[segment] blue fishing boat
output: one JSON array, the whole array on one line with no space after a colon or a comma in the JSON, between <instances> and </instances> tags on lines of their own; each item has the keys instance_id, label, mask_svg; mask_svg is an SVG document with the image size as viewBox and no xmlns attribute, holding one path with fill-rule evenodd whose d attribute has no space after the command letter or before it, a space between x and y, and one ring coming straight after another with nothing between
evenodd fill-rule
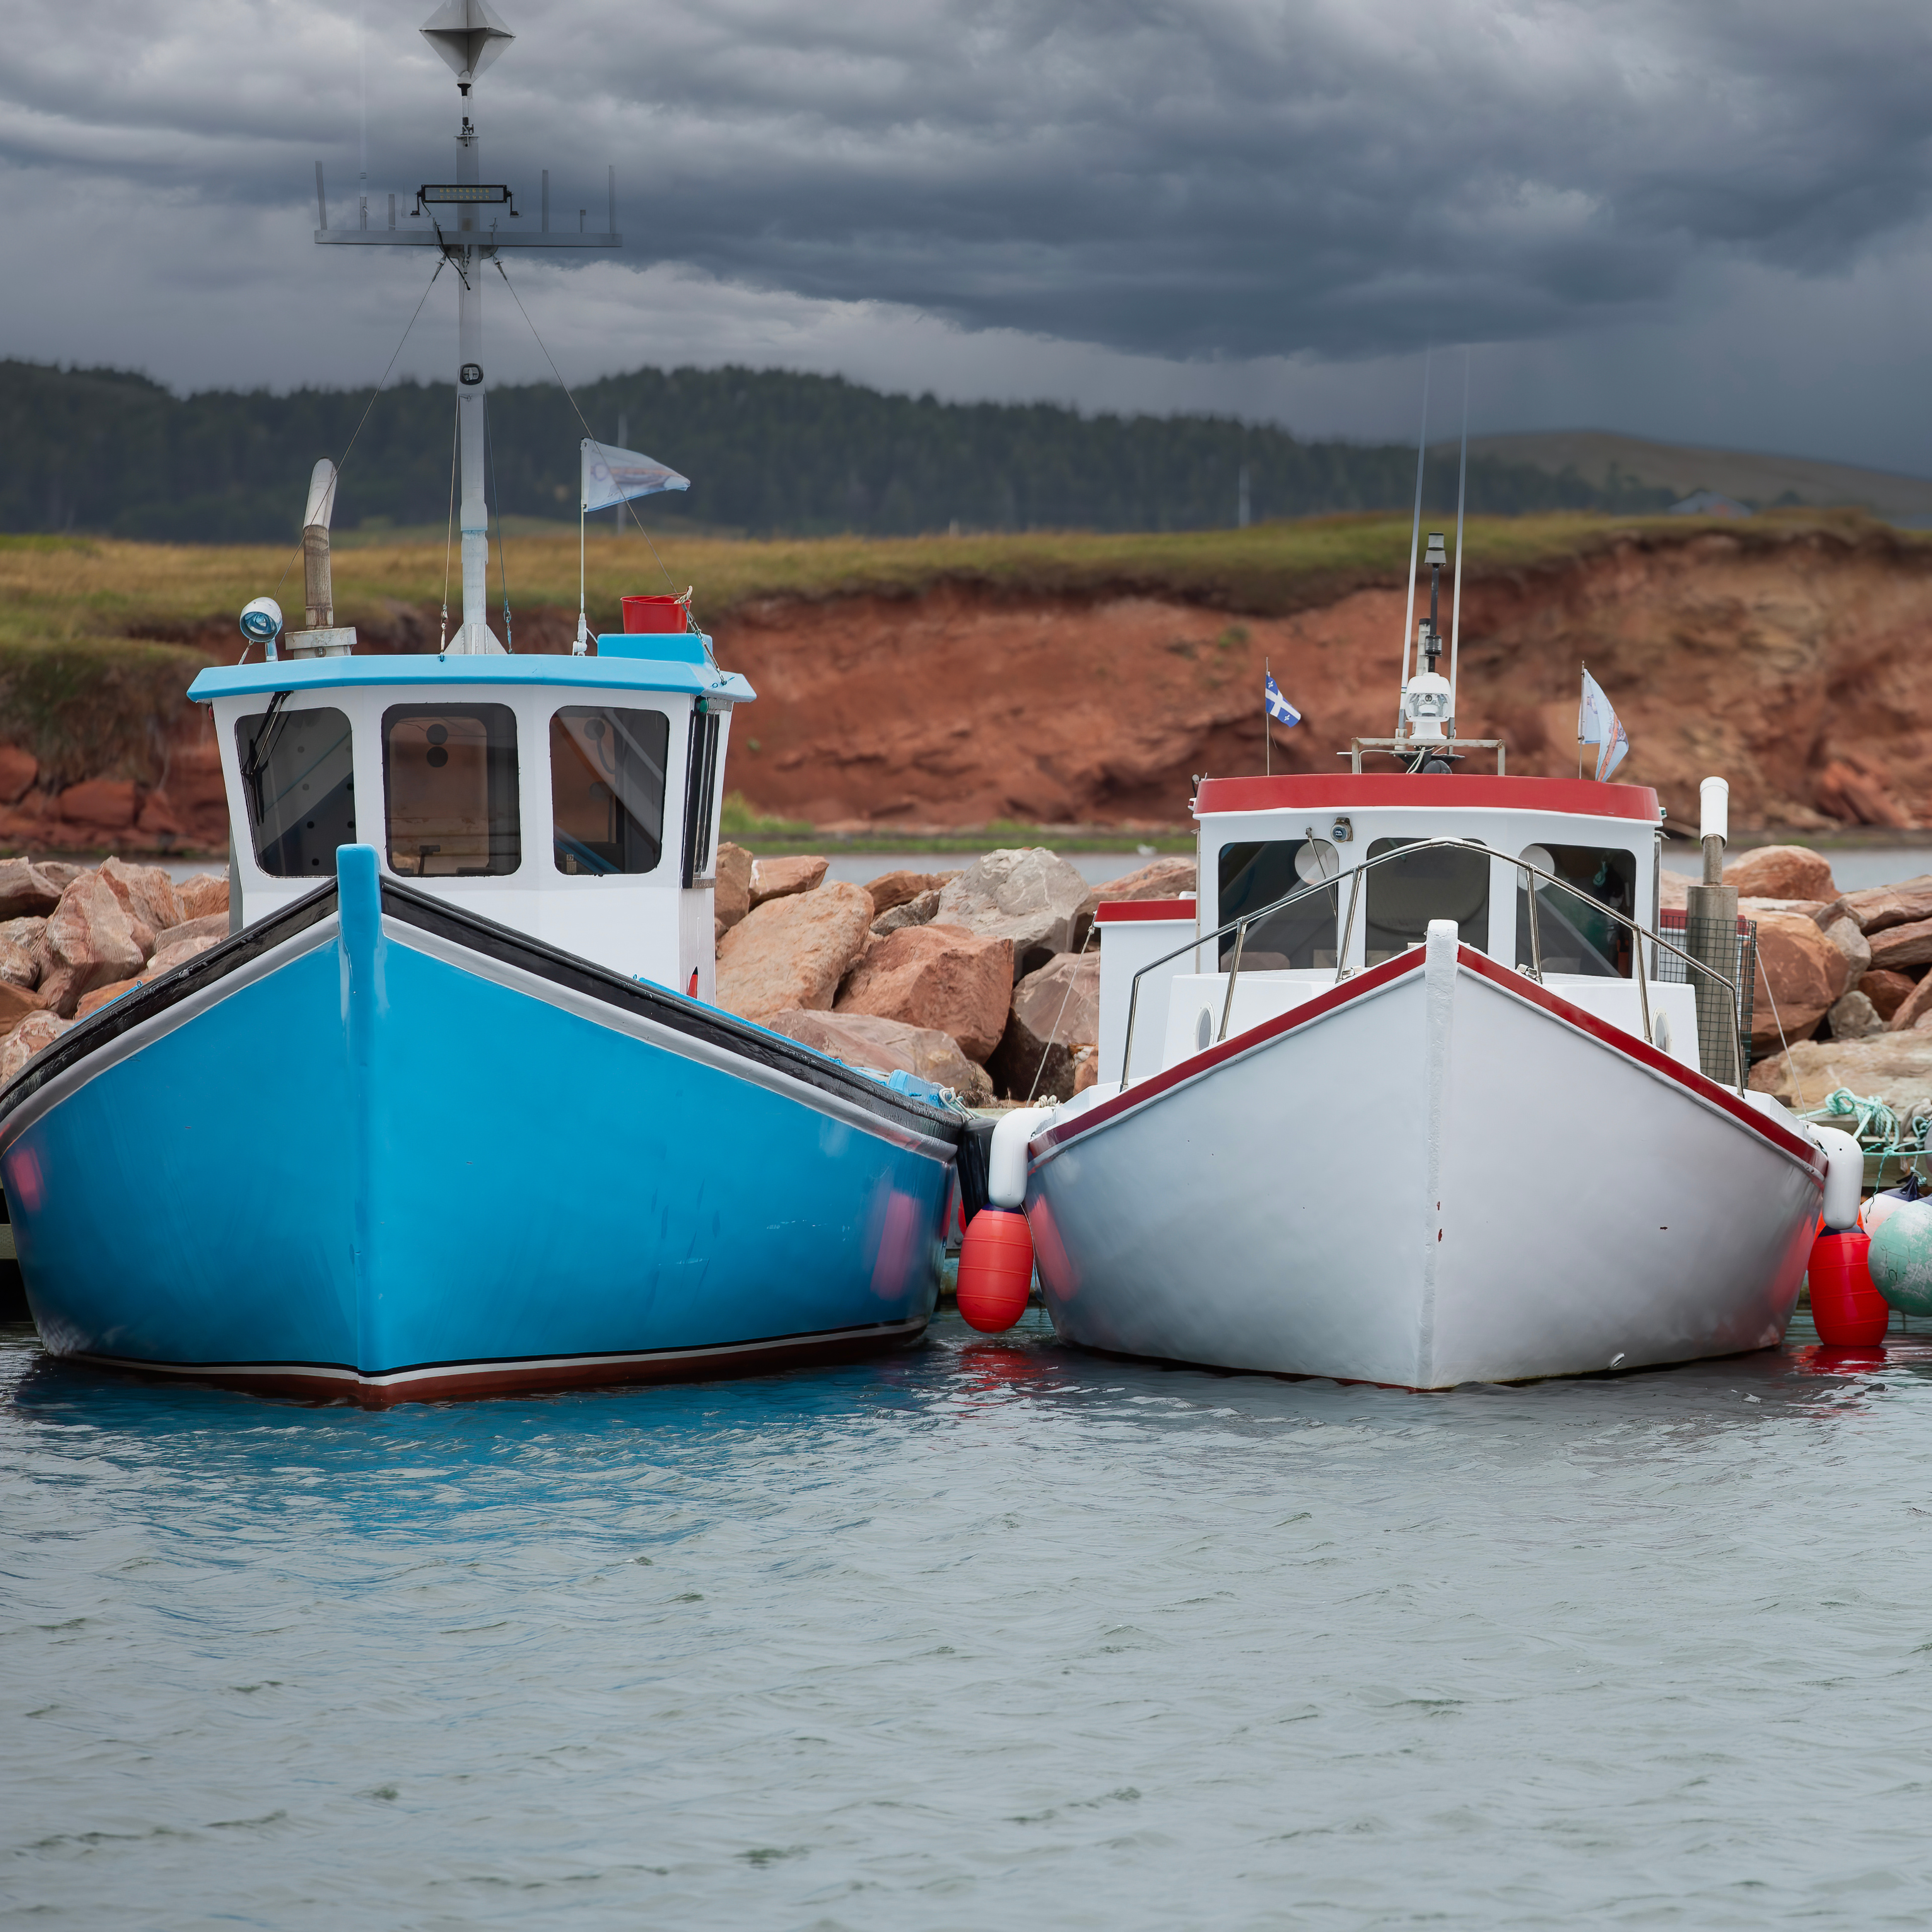
<instances>
[{"instance_id":1,"label":"blue fishing boat","mask_svg":"<svg viewBox=\"0 0 1932 1932\"><path fill-rule=\"evenodd\" d=\"M749 1372L854 1356L916 1340L934 1308L967 1115L939 1090L901 1074L886 1082L718 1010L712 1001L716 836L732 712L756 694L718 664L685 598L633 599L639 628L578 639L572 656L514 655L494 634L485 606L480 284L497 248L544 241L479 225L511 196L478 181L474 128L464 116L460 180L447 188L447 232L357 227L317 235L426 239L459 270L464 622L435 653L368 655L334 619L328 543L337 472L319 464L304 517L306 626L288 634L266 598L244 613L244 662L202 672L189 694L213 710L232 825L230 937L98 1010L40 1052L0 1096L0 1174L31 1312L50 1352L103 1365L364 1404ZM424 31L469 87L508 34L481 0L451 0ZM674 472L586 442L585 504L676 484Z\"/></svg>"}]
</instances>

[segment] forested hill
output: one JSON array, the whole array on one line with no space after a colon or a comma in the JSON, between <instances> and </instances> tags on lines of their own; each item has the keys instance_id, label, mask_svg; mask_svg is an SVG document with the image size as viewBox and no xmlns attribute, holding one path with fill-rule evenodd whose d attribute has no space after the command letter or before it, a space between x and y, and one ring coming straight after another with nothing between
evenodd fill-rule
<instances>
[{"instance_id":1,"label":"forested hill","mask_svg":"<svg viewBox=\"0 0 1932 1932\"><path fill-rule=\"evenodd\" d=\"M1413 448L1300 440L1282 430L1212 416L1090 416L1052 405L958 404L881 393L833 377L731 368L638 371L586 384L577 398L593 434L646 451L694 479L688 496L652 500L650 514L762 536L1040 529L1181 530L1232 524L1244 465L1253 520L1408 506L1414 488ZM342 455L370 398L365 391L205 392L182 399L140 375L0 361L0 531L80 531L175 542L268 541L293 536L314 460ZM448 508L454 386L404 383L379 398L344 472L337 526L442 524ZM580 425L560 389L541 384L495 388L489 394L493 506L513 514L574 519ZM1492 515L1574 508L1636 513L1666 507L1672 493L1610 477L1600 484L1492 456L1470 461L1469 508ZM1454 465L1436 464L1426 501L1438 517L1454 509Z\"/></svg>"}]
</instances>

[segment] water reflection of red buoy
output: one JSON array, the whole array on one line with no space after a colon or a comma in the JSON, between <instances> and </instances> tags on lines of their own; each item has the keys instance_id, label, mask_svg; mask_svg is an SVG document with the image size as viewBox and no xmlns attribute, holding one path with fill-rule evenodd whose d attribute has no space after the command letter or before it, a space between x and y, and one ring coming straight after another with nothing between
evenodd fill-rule
<instances>
[{"instance_id":1,"label":"water reflection of red buoy","mask_svg":"<svg viewBox=\"0 0 1932 1932\"><path fill-rule=\"evenodd\" d=\"M968 1325L983 1334L998 1334L1011 1328L1024 1313L1030 1295L1034 1265L1033 1243L1026 1218L1022 1213L988 1207L980 1210L967 1226L959 1258L957 1288L958 1312Z\"/></svg>"},{"instance_id":2,"label":"water reflection of red buoy","mask_svg":"<svg viewBox=\"0 0 1932 1932\"><path fill-rule=\"evenodd\" d=\"M1890 1320L1890 1306L1874 1284L1867 1264L1870 1237L1855 1231L1822 1232L1814 1242L1808 1266L1811 1312L1821 1342L1830 1348L1867 1348L1882 1341Z\"/></svg>"}]
</instances>

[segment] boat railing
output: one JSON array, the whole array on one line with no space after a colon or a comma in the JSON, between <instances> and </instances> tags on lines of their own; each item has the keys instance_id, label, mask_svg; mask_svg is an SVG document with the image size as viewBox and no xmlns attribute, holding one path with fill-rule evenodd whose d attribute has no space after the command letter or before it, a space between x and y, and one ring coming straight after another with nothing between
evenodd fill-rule
<instances>
[{"instance_id":1,"label":"boat railing","mask_svg":"<svg viewBox=\"0 0 1932 1932\"><path fill-rule=\"evenodd\" d=\"M1187 941L1138 969L1132 978L1121 1071L1124 1084L1130 1075L1141 981L1148 973L1233 934L1234 942L1216 1042L1227 1037L1246 934L1250 928L1317 894L1336 892L1345 879L1350 882L1347 912L1338 951L1335 983L1340 984L1357 970L1348 964L1364 876L1377 867L1434 848L1478 852L1490 860L1503 856L1476 839L1436 836L1408 842L1295 890ZM1642 946L1649 942L1652 970L1660 950L1683 962L1693 986L1702 980L1724 987L1730 995L1731 1045L1736 1086L1742 1090L1744 1076L1737 981L1612 907L1592 898L1589 907L1633 934L1634 974L1638 988L1644 1040L1655 1045ZM1526 975L1541 984L1544 979L1538 891L1531 884L1526 887L1532 958ZM1502 860L1528 880L1540 880L1575 898L1586 898L1574 884L1521 858Z\"/></svg>"}]
</instances>

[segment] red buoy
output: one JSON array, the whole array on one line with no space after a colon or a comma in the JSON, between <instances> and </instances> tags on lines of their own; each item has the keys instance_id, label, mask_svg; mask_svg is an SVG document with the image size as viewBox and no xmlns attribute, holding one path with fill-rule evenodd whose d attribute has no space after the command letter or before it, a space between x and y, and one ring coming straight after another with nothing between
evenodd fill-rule
<instances>
[{"instance_id":1,"label":"red buoy","mask_svg":"<svg viewBox=\"0 0 1932 1932\"><path fill-rule=\"evenodd\" d=\"M1822 1343L1834 1348L1864 1348L1882 1342L1889 1322L1891 1309L1872 1281L1868 1264L1870 1237L1853 1230L1821 1233L1814 1241L1809 1263L1809 1288L1813 1318Z\"/></svg>"},{"instance_id":2,"label":"red buoy","mask_svg":"<svg viewBox=\"0 0 1932 1932\"><path fill-rule=\"evenodd\" d=\"M1034 1250L1030 1228L1022 1212L982 1208L968 1224L959 1258L957 1289L958 1312L968 1325L982 1333L997 1334L1011 1328L1023 1314L1030 1295L1034 1266Z\"/></svg>"}]
</instances>

